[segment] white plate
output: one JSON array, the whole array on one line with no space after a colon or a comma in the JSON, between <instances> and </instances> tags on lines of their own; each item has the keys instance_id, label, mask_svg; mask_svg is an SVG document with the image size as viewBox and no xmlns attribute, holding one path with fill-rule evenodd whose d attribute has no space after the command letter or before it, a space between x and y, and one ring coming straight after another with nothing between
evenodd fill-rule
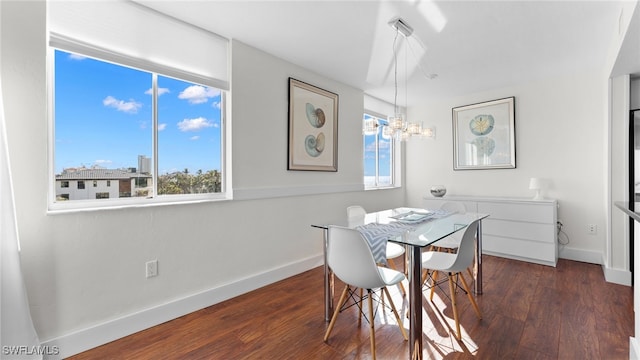
<instances>
[{"instance_id":1,"label":"white plate","mask_svg":"<svg viewBox=\"0 0 640 360\"><path fill-rule=\"evenodd\" d=\"M425 220L433 216L433 213L425 212L421 212L411 211L409 212L393 216L390 217L394 219L395 219L399 222L406 223L417 223Z\"/></svg>"}]
</instances>

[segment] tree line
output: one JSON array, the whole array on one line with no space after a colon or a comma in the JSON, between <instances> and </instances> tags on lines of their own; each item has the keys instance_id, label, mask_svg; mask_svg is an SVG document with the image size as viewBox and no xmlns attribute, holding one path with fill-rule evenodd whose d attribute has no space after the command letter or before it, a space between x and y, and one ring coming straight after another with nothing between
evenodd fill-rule
<instances>
[{"instance_id":1,"label":"tree line","mask_svg":"<svg viewBox=\"0 0 640 360\"><path fill-rule=\"evenodd\" d=\"M168 194L189 194L210 193L221 192L222 178L222 174L217 170L211 170L204 172L200 169L194 174L190 173L188 169L184 169L184 171L165 174L158 176L158 182L157 189L159 195Z\"/></svg>"}]
</instances>

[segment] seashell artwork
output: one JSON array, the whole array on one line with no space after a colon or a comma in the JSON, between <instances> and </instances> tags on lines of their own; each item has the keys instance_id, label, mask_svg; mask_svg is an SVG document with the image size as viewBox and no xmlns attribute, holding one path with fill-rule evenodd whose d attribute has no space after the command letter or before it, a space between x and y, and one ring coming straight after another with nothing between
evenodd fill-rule
<instances>
[{"instance_id":1,"label":"seashell artwork","mask_svg":"<svg viewBox=\"0 0 640 360\"><path fill-rule=\"evenodd\" d=\"M495 148L495 140L491 138L483 136L479 136L470 143L474 145L477 150L477 154L480 156L490 156L494 152Z\"/></svg>"},{"instance_id":2,"label":"seashell artwork","mask_svg":"<svg viewBox=\"0 0 640 360\"><path fill-rule=\"evenodd\" d=\"M322 127L325 123L325 116L324 112L321 108L317 108L316 110L316 114L317 118L318 128Z\"/></svg>"},{"instance_id":3,"label":"seashell artwork","mask_svg":"<svg viewBox=\"0 0 640 360\"><path fill-rule=\"evenodd\" d=\"M288 163L287 170L337 171L337 152L338 148L337 139L338 128L337 124L338 116L338 94L328 91L289 77L289 100Z\"/></svg>"},{"instance_id":4,"label":"seashell artwork","mask_svg":"<svg viewBox=\"0 0 640 360\"><path fill-rule=\"evenodd\" d=\"M321 153L324 151L325 145L325 134L322 132L318 134L318 135L316 138L316 150Z\"/></svg>"},{"instance_id":5,"label":"seashell artwork","mask_svg":"<svg viewBox=\"0 0 640 360\"><path fill-rule=\"evenodd\" d=\"M512 169L516 167L515 124L515 96L466 105L453 108L454 158L454 170L479 169Z\"/></svg>"},{"instance_id":6,"label":"seashell artwork","mask_svg":"<svg viewBox=\"0 0 640 360\"><path fill-rule=\"evenodd\" d=\"M493 116L489 114L490 115L485 115L481 114L476 116L471 120L469 124L470 130L474 135L480 136L489 134L493 129L495 124L495 120Z\"/></svg>"},{"instance_id":7,"label":"seashell artwork","mask_svg":"<svg viewBox=\"0 0 640 360\"><path fill-rule=\"evenodd\" d=\"M317 137L311 134L306 136L305 141L305 149L308 154L313 157L317 157L324 151L325 143L325 135L321 131Z\"/></svg>"},{"instance_id":8,"label":"seashell artwork","mask_svg":"<svg viewBox=\"0 0 640 360\"><path fill-rule=\"evenodd\" d=\"M309 103L306 103L306 115L309 122L312 126L316 128L320 128L324 125L326 120L324 112L321 108L315 108L313 104Z\"/></svg>"}]
</instances>

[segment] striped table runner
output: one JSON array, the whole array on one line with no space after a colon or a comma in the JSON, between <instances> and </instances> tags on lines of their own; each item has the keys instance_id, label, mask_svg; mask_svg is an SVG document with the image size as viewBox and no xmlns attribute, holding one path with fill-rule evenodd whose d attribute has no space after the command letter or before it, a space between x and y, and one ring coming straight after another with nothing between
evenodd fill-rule
<instances>
[{"instance_id":1,"label":"striped table runner","mask_svg":"<svg viewBox=\"0 0 640 360\"><path fill-rule=\"evenodd\" d=\"M357 226L356 228L365 238L368 242L373 254L376 263L387 265L386 250L388 238L400 236L405 232L414 230L419 225L427 221L449 215L451 213L441 210L432 211L430 211L435 213L430 217L419 223L412 223L392 222L388 224L383 224L373 223Z\"/></svg>"}]
</instances>

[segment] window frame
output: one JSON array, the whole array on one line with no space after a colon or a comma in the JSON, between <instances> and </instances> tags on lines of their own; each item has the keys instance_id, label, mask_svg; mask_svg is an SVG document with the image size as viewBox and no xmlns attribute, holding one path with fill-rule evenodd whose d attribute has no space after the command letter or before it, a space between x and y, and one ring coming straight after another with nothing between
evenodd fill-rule
<instances>
[{"instance_id":1,"label":"window frame","mask_svg":"<svg viewBox=\"0 0 640 360\"><path fill-rule=\"evenodd\" d=\"M402 152L401 141L392 136L390 140L390 149L391 173L390 175L391 179L390 184L385 184L381 185L379 181L379 136L376 136L375 140L376 148L376 172L374 185L368 185L366 181L364 181L364 164L366 153L365 135L363 131L363 181L365 190L374 190L398 188L402 187L401 177L402 169ZM362 118L362 128L364 128L364 121L367 116L372 117L385 121L389 117L377 112L365 109ZM382 131L382 127L378 127L378 134Z\"/></svg>"},{"instance_id":2,"label":"window frame","mask_svg":"<svg viewBox=\"0 0 640 360\"><path fill-rule=\"evenodd\" d=\"M228 154L228 137L231 136L227 123L230 117L228 111L227 101L230 90L219 88L209 82L198 82L193 76L177 77L175 69L167 68L167 72L158 72L164 66L156 64L149 69L144 68L145 62L140 62L131 57L102 49L87 46L86 51L76 42L70 47L55 45L49 45L47 51L47 98L48 108L47 112L48 128L48 174L49 181L48 212L54 213L59 212L107 209L129 207L139 207L174 204L199 203L203 202L228 200L232 199L232 193L230 185L230 178L231 169L227 160ZM152 158L154 197L135 197L100 199L89 199L66 201L60 201L56 200L55 145L55 50L79 54L96 60L134 69L152 74L154 79L152 87L154 92L153 102ZM163 76L198 85L215 88L220 91L220 159L221 187L220 192L199 194L157 194L158 164L158 147L157 142L158 132L157 99L157 76ZM110 60L114 58L129 60L121 63ZM143 64L139 67L131 66L131 63ZM105 57L100 55L106 52Z\"/></svg>"}]
</instances>

